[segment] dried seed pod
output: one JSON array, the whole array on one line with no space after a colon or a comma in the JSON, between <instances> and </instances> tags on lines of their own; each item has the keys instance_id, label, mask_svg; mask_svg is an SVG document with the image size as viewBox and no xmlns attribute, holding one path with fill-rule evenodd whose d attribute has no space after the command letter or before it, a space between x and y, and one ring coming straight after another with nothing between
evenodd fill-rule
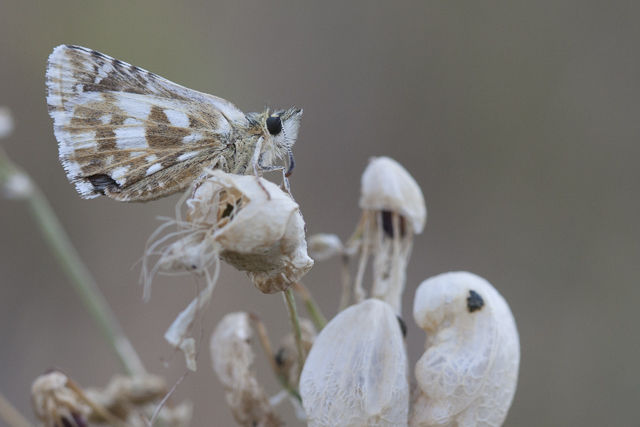
<instances>
[{"instance_id":1,"label":"dried seed pod","mask_svg":"<svg viewBox=\"0 0 640 427\"><path fill-rule=\"evenodd\" d=\"M393 309L387 303L374 299L368 299L341 312L320 332L308 356L301 375L300 391L310 427L341 426L407 426L409 391L407 372L408 363L402 333Z\"/></svg>"},{"instance_id":2,"label":"dried seed pod","mask_svg":"<svg viewBox=\"0 0 640 427\"><path fill-rule=\"evenodd\" d=\"M73 388L69 387L69 380L66 375L58 371L54 371L40 376L32 383L32 402L35 414L45 427L83 427L88 425L87 420L92 411L91 407L87 403Z\"/></svg>"},{"instance_id":3,"label":"dried seed pod","mask_svg":"<svg viewBox=\"0 0 640 427\"><path fill-rule=\"evenodd\" d=\"M269 399L257 380L253 368L254 354L251 347L252 332L249 315L243 312L227 314L218 324L211 338L210 349L213 367L216 374L225 387L227 404L231 407L235 419L239 424L249 427L263 427L282 426L282 422L269 403Z\"/></svg>"},{"instance_id":4,"label":"dried seed pod","mask_svg":"<svg viewBox=\"0 0 640 427\"><path fill-rule=\"evenodd\" d=\"M223 212L231 211L228 215L229 221L215 233L213 238L221 247L220 258L238 269L247 273L256 287L264 293L273 293L286 290L308 272L314 262L307 254L304 223L297 204L275 184L261 178L228 174L216 170L212 172L211 179L227 191L233 191L239 201L234 205L228 204ZM239 204L244 200L244 205Z\"/></svg>"},{"instance_id":5,"label":"dried seed pod","mask_svg":"<svg viewBox=\"0 0 640 427\"><path fill-rule=\"evenodd\" d=\"M388 157L378 157L371 160L362 177L360 206L363 210L362 218L350 246L359 244L360 260L354 287L354 294L357 302L365 296L361 283L369 254L373 256L373 280L371 296L389 303L399 316L401 312L401 302L406 280L406 270L413 246L413 236L422 232L426 221L426 208L422 193L416 182L402 166Z\"/></svg>"},{"instance_id":6,"label":"dried seed pod","mask_svg":"<svg viewBox=\"0 0 640 427\"><path fill-rule=\"evenodd\" d=\"M424 228L427 213L424 199L421 189L411 175L397 161L385 156L371 159L362 176L361 183L361 190L360 207L364 210L396 212L407 220L416 234L420 234Z\"/></svg>"},{"instance_id":7,"label":"dried seed pod","mask_svg":"<svg viewBox=\"0 0 640 427\"><path fill-rule=\"evenodd\" d=\"M425 280L416 291L413 313L415 321L427 334L425 352L416 365L415 370L419 391L414 403L409 425L425 427L432 426L500 426L505 419L516 389L520 355L519 339L514 319L508 305L501 295L483 278L468 272L450 272Z\"/></svg>"},{"instance_id":8,"label":"dried seed pod","mask_svg":"<svg viewBox=\"0 0 640 427\"><path fill-rule=\"evenodd\" d=\"M322 261L326 260L334 256L342 254L344 250L343 244L338 236L334 234L319 233L309 237L308 244L309 255L315 260Z\"/></svg>"},{"instance_id":9,"label":"dried seed pod","mask_svg":"<svg viewBox=\"0 0 640 427\"><path fill-rule=\"evenodd\" d=\"M285 290L298 281L313 266L313 261L307 254L304 223L297 204L276 185L262 178L230 174L214 169L208 178L199 185L186 203L188 207L185 221L174 219L164 226L176 224L180 229L157 241L147 251L148 255L155 253L159 245L177 235L179 239L166 247L156 267L148 274L143 274L147 287L157 267L170 272L192 272L201 275L218 258L247 273L256 287L264 293L273 293Z\"/></svg>"},{"instance_id":10,"label":"dried seed pod","mask_svg":"<svg viewBox=\"0 0 640 427\"><path fill-rule=\"evenodd\" d=\"M153 375L141 375L130 377L120 375L116 375L111 380L105 389L90 388L86 389L86 394L92 400L100 404L104 407L111 413L122 419L127 419L135 407L147 404L154 401L162 399L168 391L166 384L163 378Z\"/></svg>"},{"instance_id":11,"label":"dried seed pod","mask_svg":"<svg viewBox=\"0 0 640 427\"><path fill-rule=\"evenodd\" d=\"M299 379L299 374L300 370L298 360L298 354L293 333L289 333L283 338L281 347L276 353L274 357L278 370L286 379L288 384L295 388L297 387ZM299 319L303 347L305 354L308 354L312 346L317 335L316 329L312 321L304 318Z\"/></svg>"}]
</instances>

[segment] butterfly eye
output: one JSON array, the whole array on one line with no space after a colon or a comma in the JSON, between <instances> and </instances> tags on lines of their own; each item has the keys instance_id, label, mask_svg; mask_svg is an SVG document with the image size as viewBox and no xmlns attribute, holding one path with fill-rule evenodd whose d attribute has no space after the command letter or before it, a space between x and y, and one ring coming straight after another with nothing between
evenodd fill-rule
<instances>
[{"instance_id":1,"label":"butterfly eye","mask_svg":"<svg viewBox=\"0 0 640 427\"><path fill-rule=\"evenodd\" d=\"M279 116L270 116L266 121L266 125L268 130L271 135L278 135L282 130L282 122Z\"/></svg>"}]
</instances>

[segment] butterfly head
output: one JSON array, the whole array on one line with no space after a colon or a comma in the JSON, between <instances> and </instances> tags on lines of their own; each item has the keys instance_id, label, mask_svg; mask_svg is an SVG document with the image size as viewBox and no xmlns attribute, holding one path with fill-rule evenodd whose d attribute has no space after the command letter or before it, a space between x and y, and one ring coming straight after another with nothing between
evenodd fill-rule
<instances>
[{"instance_id":1,"label":"butterfly head","mask_svg":"<svg viewBox=\"0 0 640 427\"><path fill-rule=\"evenodd\" d=\"M297 138L302 110L291 108L287 110L280 110L272 112L266 111L253 119L259 122L263 129L263 134L265 138L264 160L265 164L270 165L278 158L288 157L289 161L289 169L287 173L289 175L293 169L293 157L291 149Z\"/></svg>"}]
</instances>

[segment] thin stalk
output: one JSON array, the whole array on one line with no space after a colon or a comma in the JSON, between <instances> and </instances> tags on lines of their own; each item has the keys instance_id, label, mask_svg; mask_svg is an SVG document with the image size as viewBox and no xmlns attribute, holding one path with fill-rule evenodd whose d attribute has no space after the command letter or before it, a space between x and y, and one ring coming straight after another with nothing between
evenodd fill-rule
<instances>
[{"instance_id":1,"label":"thin stalk","mask_svg":"<svg viewBox=\"0 0 640 427\"><path fill-rule=\"evenodd\" d=\"M286 303L288 308L297 350L299 370L298 374L300 374L304 365L305 359L305 353L303 348L300 324L293 292L291 289L287 289L284 293ZM300 379L300 375L298 376Z\"/></svg>"},{"instance_id":2,"label":"thin stalk","mask_svg":"<svg viewBox=\"0 0 640 427\"><path fill-rule=\"evenodd\" d=\"M32 424L15 408L0 392L0 418L4 419L8 426L13 427L33 427Z\"/></svg>"},{"instance_id":3,"label":"thin stalk","mask_svg":"<svg viewBox=\"0 0 640 427\"><path fill-rule=\"evenodd\" d=\"M301 397L298 392L288 381L286 377L281 373L277 365L274 355L273 348L269 339L266 327L260 318L256 313L250 313L250 317L254 324L262 347L268 359L273 372L281 386L292 396L302 403Z\"/></svg>"},{"instance_id":4,"label":"thin stalk","mask_svg":"<svg viewBox=\"0 0 640 427\"><path fill-rule=\"evenodd\" d=\"M343 254L341 258L342 270L341 268L342 288L342 292L340 301L339 312L343 311L345 309L349 306L350 300L351 291L350 280L350 275L349 266L350 258L347 254Z\"/></svg>"},{"instance_id":5,"label":"thin stalk","mask_svg":"<svg viewBox=\"0 0 640 427\"><path fill-rule=\"evenodd\" d=\"M292 286L293 289L303 301L308 312L311 317L314 324L318 330L322 330L326 325L327 321L320 308L315 302L312 297L310 291L300 282L298 282Z\"/></svg>"},{"instance_id":6,"label":"thin stalk","mask_svg":"<svg viewBox=\"0 0 640 427\"><path fill-rule=\"evenodd\" d=\"M0 182L5 184L18 177L23 180L27 180L27 190L18 195L27 201L30 210L46 241L58 262L70 280L73 287L92 317L112 346L128 375L143 374L147 372L133 346L126 336L117 319L87 268L82 261L51 207L41 191L28 175L11 162L4 152L0 148Z\"/></svg>"}]
</instances>

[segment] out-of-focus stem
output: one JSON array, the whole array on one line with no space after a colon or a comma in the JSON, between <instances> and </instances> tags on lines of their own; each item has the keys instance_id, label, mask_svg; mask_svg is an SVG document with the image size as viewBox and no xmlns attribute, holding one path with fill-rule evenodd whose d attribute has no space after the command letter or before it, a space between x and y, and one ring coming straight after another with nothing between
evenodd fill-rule
<instances>
[{"instance_id":1,"label":"out-of-focus stem","mask_svg":"<svg viewBox=\"0 0 640 427\"><path fill-rule=\"evenodd\" d=\"M146 370L140 359L96 283L76 251L50 205L40 190L28 175L11 162L4 152L0 148L0 183L5 184L17 177L26 180L28 190L18 195L27 201L30 210L51 250L62 268L69 278L74 289L95 321L111 344L128 374L145 374Z\"/></svg>"},{"instance_id":2,"label":"out-of-focus stem","mask_svg":"<svg viewBox=\"0 0 640 427\"><path fill-rule=\"evenodd\" d=\"M294 297L292 289L288 289L284 292L285 296L285 300L288 308L297 350L299 370L298 374L301 374L302 369L304 365L305 359L305 355L303 346L302 341L301 330Z\"/></svg>"},{"instance_id":3,"label":"out-of-focus stem","mask_svg":"<svg viewBox=\"0 0 640 427\"><path fill-rule=\"evenodd\" d=\"M31 423L0 393L0 417L5 420L8 426L13 427L33 427Z\"/></svg>"},{"instance_id":4,"label":"out-of-focus stem","mask_svg":"<svg viewBox=\"0 0 640 427\"><path fill-rule=\"evenodd\" d=\"M348 255L344 254L341 258L342 266L341 276L342 280L342 291L339 308L339 313L345 309L349 306L350 300L351 289L350 282L350 278L349 263L350 259Z\"/></svg>"},{"instance_id":5,"label":"out-of-focus stem","mask_svg":"<svg viewBox=\"0 0 640 427\"><path fill-rule=\"evenodd\" d=\"M313 299L309 290L300 282L298 282L292 286L293 289L303 301L308 312L311 317L314 324L318 330L322 330L327 323L327 321L325 317L318 306Z\"/></svg>"},{"instance_id":6,"label":"out-of-focus stem","mask_svg":"<svg viewBox=\"0 0 640 427\"><path fill-rule=\"evenodd\" d=\"M250 317L253 322L262 347L267 356L271 367L277 379L283 388L292 396L301 402L301 398L299 394L291 385L286 378L280 371L277 366L274 355L273 348L269 339L266 327L258 315L254 313L250 313Z\"/></svg>"}]
</instances>

